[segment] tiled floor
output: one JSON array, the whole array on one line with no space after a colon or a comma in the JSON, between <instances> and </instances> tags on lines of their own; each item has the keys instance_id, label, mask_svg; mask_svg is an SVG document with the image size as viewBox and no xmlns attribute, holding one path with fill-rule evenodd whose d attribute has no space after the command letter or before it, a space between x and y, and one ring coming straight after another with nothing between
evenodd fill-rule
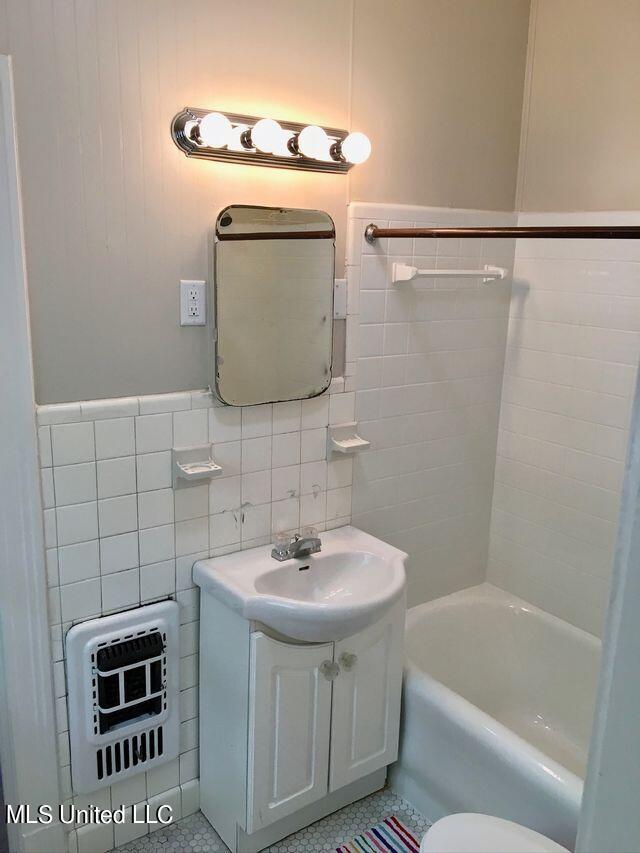
<instances>
[{"instance_id":1,"label":"tiled floor","mask_svg":"<svg viewBox=\"0 0 640 853\"><path fill-rule=\"evenodd\" d=\"M409 829L420 839L430 824L428 820L387 788L364 799L350 805L268 848L268 853L321 853L334 850L341 844L390 815L395 813ZM118 848L118 853L212 853L228 853L228 849L201 813L197 813L164 830L159 830L149 835Z\"/></svg>"}]
</instances>

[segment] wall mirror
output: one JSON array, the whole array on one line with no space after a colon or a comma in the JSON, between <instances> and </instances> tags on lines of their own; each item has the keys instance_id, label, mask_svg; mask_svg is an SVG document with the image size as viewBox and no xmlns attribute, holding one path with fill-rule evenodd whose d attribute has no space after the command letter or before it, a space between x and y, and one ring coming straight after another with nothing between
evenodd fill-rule
<instances>
[{"instance_id":1,"label":"wall mirror","mask_svg":"<svg viewBox=\"0 0 640 853\"><path fill-rule=\"evenodd\" d=\"M322 393L331 382L335 229L331 217L323 211L234 205L221 210L216 222L214 290L214 387L219 398L228 405L241 406L309 398Z\"/></svg>"}]
</instances>

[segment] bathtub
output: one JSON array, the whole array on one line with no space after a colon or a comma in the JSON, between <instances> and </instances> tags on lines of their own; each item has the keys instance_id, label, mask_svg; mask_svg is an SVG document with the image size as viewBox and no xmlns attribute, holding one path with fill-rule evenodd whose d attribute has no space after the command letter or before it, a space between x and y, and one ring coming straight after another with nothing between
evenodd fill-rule
<instances>
[{"instance_id":1,"label":"bathtub","mask_svg":"<svg viewBox=\"0 0 640 853\"><path fill-rule=\"evenodd\" d=\"M431 820L459 811L486 813L523 823L570 848L574 845L586 763L600 652L600 640L487 583L411 608L407 614L406 663L403 696L403 714L400 755L390 774L390 786Z\"/></svg>"}]
</instances>

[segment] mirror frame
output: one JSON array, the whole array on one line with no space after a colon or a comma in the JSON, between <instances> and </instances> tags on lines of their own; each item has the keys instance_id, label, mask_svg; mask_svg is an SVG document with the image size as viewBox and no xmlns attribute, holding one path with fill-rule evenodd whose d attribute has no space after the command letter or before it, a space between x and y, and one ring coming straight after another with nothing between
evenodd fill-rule
<instances>
[{"instance_id":1,"label":"mirror frame","mask_svg":"<svg viewBox=\"0 0 640 853\"><path fill-rule=\"evenodd\" d=\"M217 399L225 405L237 408L280 402L291 402L297 400L312 399L326 393L333 378L333 364L334 358L333 345L335 278L336 229L333 218L325 211L312 208L289 208L281 206L253 205L235 203L222 208L216 217L213 246L213 269L210 318L212 333L213 351L211 355L212 380L211 387ZM330 309L331 325L331 350L329 356L329 370L327 382L321 390L305 397L289 397L278 400L267 400L246 404L229 402L223 397L218 384L218 351L219 339L217 319L218 315L218 266L217 243L224 241L232 241L266 239L263 232L256 236L249 234L220 235L219 223L224 214L237 208L273 211L286 210L305 210L325 217L331 222L331 229L324 232L289 232L288 239L303 239L312 233L312 239L321 239L323 235L327 240L331 240L333 255L333 269L331 287L331 305Z\"/></svg>"}]
</instances>

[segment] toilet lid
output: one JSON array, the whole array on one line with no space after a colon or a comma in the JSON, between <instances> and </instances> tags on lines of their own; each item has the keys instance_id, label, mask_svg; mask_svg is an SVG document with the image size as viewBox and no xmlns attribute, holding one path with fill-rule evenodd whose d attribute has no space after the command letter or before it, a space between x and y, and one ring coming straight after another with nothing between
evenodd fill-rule
<instances>
[{"instance_id":1,"label":"toilet lid","mask_svg":"<svg viewBox=\"0 0 640 853\"><path fill-rule=\"evenodd\" d=\"M568 853L567 849L544 836L534 831L513 822L490 816L480 814L463 813L448 816L434 823L423 839L420 849L421 853Z\"/></svg>"}]
</instances>

